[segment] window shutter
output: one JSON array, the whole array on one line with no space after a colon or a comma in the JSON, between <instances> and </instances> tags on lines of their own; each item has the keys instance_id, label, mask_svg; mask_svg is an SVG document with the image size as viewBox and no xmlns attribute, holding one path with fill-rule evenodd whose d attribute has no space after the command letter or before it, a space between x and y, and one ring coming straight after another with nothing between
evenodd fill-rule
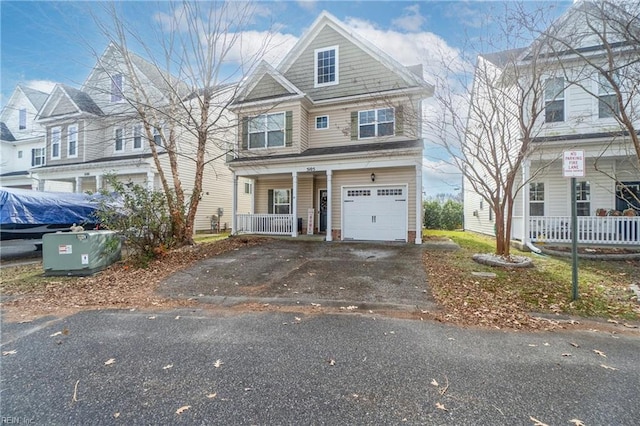
<instances>
[{"instance_id":1,"label":"window shutter","mask_svg":"<svg viewBox=\"0 0 640 426\"><path fill-rule=\"evenodd\" d=\"M358 113L357 111L353 111L352 113L351 111L351 140L357 140L358 138Z\"/></svg>"},{"instance_id":2,"label":"window shutter","mask_svg":"<svg viewBox=\"0 0 640 426\"><path fill-rule=\"evenodd\" d=\"M288 148L292 146L292 111L286 111L285 116L285 144Z\"/></svg>"},{"instance_id":3,"label":"window shutter","mask_svg":"<svg viewBox=\"0 0 640 426\"><path fill-rule=\"evenodd\" d=\"M268 192L268 212L269 214L273 214L273 205L274 193L273 189L269 189Z\"/></svg>"},{"instance_id":4,"label":"window shutter","mask_svg":"<svg viewBox=\"0 0 640 426\"><path fill-rule=\"evenodd\" d=\"M31 149L31 165L32 167L35 166L35 149Z\"/></svg>"},{"instance_id":5,"label":"window shutter","mask_svg":"<svg viewBox=\"0 0 640 426\"><path fill-rule=\"evenodd\" d=\"M395 133L396 135L400 135L404 134L404 118L403 109L404 111L403 105L400 105L395 108Z\"/></svg>"},{"instance_id":6,"label":"window shutter","mask_svg":"<svg viewBox=\"0 0 640 426\"><path fill-rule=\"evenodd\" d=\"M247 150L248 148L248 116L247 118L246 116L242 118L241 129L241 149L243 150Z\"/></svg>"}]
</instances>

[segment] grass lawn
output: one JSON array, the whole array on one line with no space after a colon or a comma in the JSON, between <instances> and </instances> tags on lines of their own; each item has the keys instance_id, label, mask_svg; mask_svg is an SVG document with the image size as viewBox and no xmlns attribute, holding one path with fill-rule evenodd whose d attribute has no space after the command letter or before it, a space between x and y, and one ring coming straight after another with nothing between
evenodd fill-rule
<instances>
[{"instance_id":1,"label":"grass lawn","mask_svg":"<svg viewBox=\"0 0 640 426\"><path fill-rule=\"evenodd\" d=\"M488 324L517 326L529 323L529 313L561 313L587 317L598 317L623 321L640 319L640 306L629 289L630 285L640 278L640 261L607 261L579 260L579 299L573 303L571 299L572 288L571 259L538 255L513 249L511 254L532 257L535 267L526 269L507 269L480 265L472 260L471 256L476 253L493 253L495 246L492 238L472 233L459 231L425 231L425 239L449 238L461 246L461 251L443 253L431 252L425 254L425 265L435 297L453 318L465 323L483 322ZM472 271L496 273L497 278L483 278L471 275Z\"/></svg>"}]
</instances>

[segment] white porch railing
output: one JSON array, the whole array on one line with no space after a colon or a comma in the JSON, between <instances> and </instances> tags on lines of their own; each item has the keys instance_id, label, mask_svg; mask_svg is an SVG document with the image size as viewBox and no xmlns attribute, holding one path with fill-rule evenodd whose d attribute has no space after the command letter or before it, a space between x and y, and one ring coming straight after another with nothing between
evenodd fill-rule
<instances>
[{"instance_id":1,"label":"white porch railing","mask_svg":"<svg viewBox=\"0 0 640 426\"><path fill-rule=\"evenodd\" d=\"M631 217L619 216L578 216L577 221L578 243L596 244L640 245L640 216ZM529 217L529 239L534 242L544 242L571 243L572 238L571 227L571 217Z\"/></svg>"},{"instance_id":2,"label":"white porch railing","mask_svg":"<svg viewBox=\"0 0 640 426\"><path fill-rule=\"evenodd\" d=\"M237 233L267 234L272 235L291 235L293 230L294 221L293 215L289 214L239 214L236 216L237 220Z\"/></svg>"}]
</instances>

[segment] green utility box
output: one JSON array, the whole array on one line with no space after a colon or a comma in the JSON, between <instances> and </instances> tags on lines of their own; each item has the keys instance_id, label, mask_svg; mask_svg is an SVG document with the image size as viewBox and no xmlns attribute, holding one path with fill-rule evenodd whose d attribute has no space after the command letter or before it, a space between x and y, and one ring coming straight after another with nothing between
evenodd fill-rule
<instances>
[{"instance_id":1,"label":"green utility box","mask_svg":"<svg viewBox=\"0 0 640 426\"><path fill-rule=\"evenodd\" d=\"M52 233L43 235L43 264L45 276L82 276L91 275L103 269L121 258L121 240L114 231L100 230L98 231L66 232Z\"/></svg>"}]
</instances>

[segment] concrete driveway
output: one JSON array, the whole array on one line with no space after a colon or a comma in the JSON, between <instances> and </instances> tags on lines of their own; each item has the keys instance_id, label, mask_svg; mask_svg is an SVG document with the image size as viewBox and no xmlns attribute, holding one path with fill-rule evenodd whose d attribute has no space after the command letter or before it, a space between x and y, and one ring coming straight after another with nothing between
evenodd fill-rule
<instances>
[{"instance_id":1,"label":"concrete driveway","mask_svg":"<svg viewBox=\"0 0 640 426\"><path fill-rule=\"evenodd\" d=\"M161 284L159 291L165 296L181 298L195 298L203 302L230 304L253 302L288 304L303 304L318 303L328 306L356 306L360 309L388 308L399 309L425 309L434 310L436 306L431 296L422 262L423 247L409 244L391 243L361 243L329 242L272 239L263 244L233 251L203 261L192 267L172 275Z\"/></svg>"}]
</instances>

